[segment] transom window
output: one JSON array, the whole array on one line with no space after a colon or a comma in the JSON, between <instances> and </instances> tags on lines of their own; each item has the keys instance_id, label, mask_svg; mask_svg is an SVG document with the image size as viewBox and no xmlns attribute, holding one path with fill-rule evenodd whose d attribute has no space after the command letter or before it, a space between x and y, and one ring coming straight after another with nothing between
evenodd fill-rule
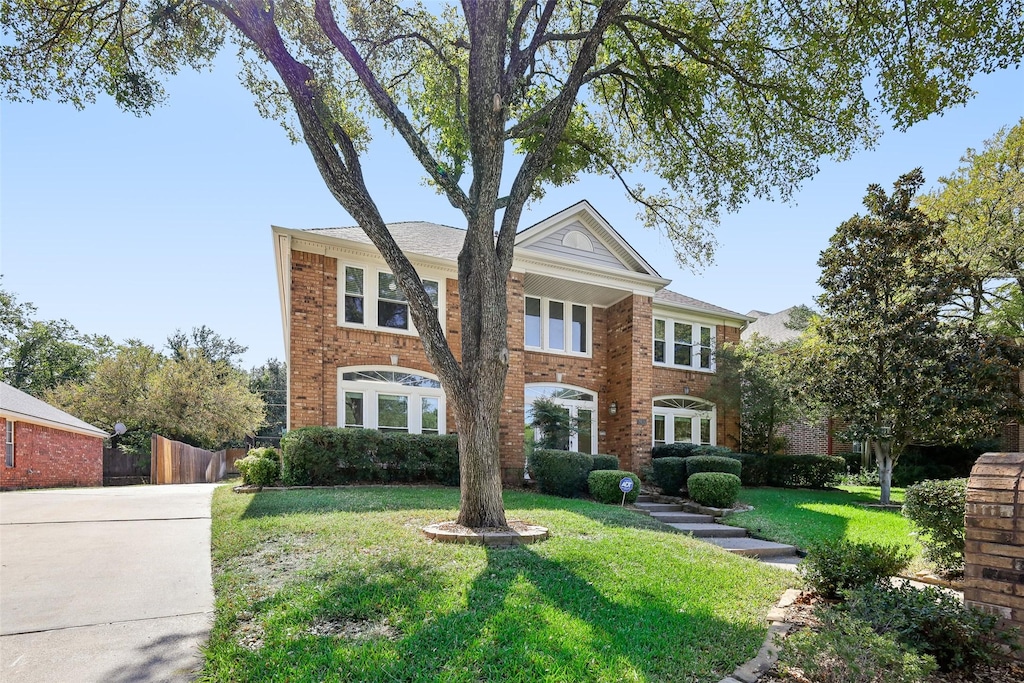
<instances>
[{"instance_id":1,"label":"transom window","mask_svg":"<svg viewBox=\"0 0 1024 683\"><path fill-rule=\"evenodd\" d=\"M715 337L714 327L666 318L654 318L653 345L653 360L655 364L694 369L714 370L713 353Z\"/></svg>"},{"instance_id":2,"label":"transom window","mask_svg":"<svg viewBox=\"0 0 1024 683\"><path fill-rule=\"evenodd\" d=\"M653 402L653 445L677 443L694 443L706 445L714 445L716 440L715 428L716 412L714 404L703 400L684 397L658 397Z\"/></svg>"},{"instance_id":3,"label":"transom window","mask_svg":"<svg viewBox=\"0 0 1024 683\"><path fill-rule=\"evenodd\" d=\"M589 354L591 318L590 307L586 305L544 298L527 296L525 300L524 340L526 348L537 349L552 352L574 354Z\"/></svg>"},{"instance_id":4,"label":"transom window","mask_svg":"<svg viewBox=\"0 0 1024 683\"><path fill-rule=\"evenodd\" d=\"M560 446L564 450L593 454L597 452L597 396L593 393L577 388L564 385L550 384L530 384L525 386L525 418L527 433L532 433L534 440L539 440L543 436L532 429L533 415L532 403L538 399L546 399L563 409L575 424L575 430L568 435L566 441Z\"/></svg>"},{"instance_id":5,"label":"transom window","mask_svg":"<svg viewBox=\"0 0 1024 683\"><path fill-rule=\"evenodd\" d=\"M411 330L412 326L407 297L399 286L394 275L389 272L371 269L360 266L345 265L343 269L342 306L343 315L338 324L359 325L396 330ZM423 279L422 282L436 313L440 311L440 283L436 280Z\"/></svg>"},{"instance_id":6,"label":"transom window","mask_svg":"<svg viewBox=\"0 0 1024 683\"><path fill-rule=\"evenodd\" d=\"M353 370L339 369L339 404L338 425L346 427L377 429L381 431L420 434L445 434L445 397L439 381L435 378L406 370L387 370L367 369Z\"/></svg>"}]
</instances>

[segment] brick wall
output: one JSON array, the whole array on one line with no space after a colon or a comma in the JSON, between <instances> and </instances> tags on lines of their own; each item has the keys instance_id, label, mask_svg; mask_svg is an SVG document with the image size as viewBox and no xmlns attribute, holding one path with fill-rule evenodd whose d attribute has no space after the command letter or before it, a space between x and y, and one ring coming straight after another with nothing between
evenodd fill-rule
<instances>
[{"instance_id":1,"label":"brick wall","mask_svg":"<svg viewBox=\"0 0 1024 683\"><path fill-rule=\"evenodd\" d=\"M509 370L506 377L505 391L499 428L500 456L503 482L507 485L522 485L525 464L524 441L524 379L522 369L525 363L524 340L524 318L523 273L510 272L507 288L507 299L508 315L507 338L509 353Z\"/></svg>"},{"instance_id":2,"label":"brick wall","mask_svg":"<svg viewBox=\"0 0 1024 683\"><path fill-rule=\"evenodd\" d=\"M0 489L81 486L103 486L103 451L102 438L65 431L21 421L15 421L15 466L10 468L0 464ZM0 433L6 433L6 420L0 417Z\"/></svg>"},{"instance_id":3,"label":"brick wall","mask_svg":"<svg viewBox=\"0 0 1024 683\"><path fill-rule=\"evenodd\" d=\"M1024 646L1024 571L1024 502L1020 495L1024 482L1024 453L986 453L979 458L973 468L968 484L965 521L965 603L1001 618L1003 626L1019 628L1019 643ZM1014 655L1024 660L1024 650L1018 650Z\"/></svg>"},{"instance_id":4,"label":"brick wall","mask_svg":"<svg viewBox=\"0 0 1024 683\"><path fill-rule=\"evenodd\" d=\"M609 402L614 400L618 405L617 415L607 417L606 442L610 453L619 456L620 467L636 472L649 463L652 439L651 427L653 366L652 361L652 318L651 297L633 295L607 309L607 394Z\"/></svg>"}]
</instances>

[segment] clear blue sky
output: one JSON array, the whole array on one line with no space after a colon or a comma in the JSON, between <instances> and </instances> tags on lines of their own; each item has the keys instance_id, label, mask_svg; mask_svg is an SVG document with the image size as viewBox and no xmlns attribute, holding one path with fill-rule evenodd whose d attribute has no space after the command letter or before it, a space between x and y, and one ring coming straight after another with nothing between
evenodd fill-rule
<instances>
[{"instance_id":1,"label":"clear blue sky","mask_svg":"<svg viewBox=\"0 0 1024 683\"><path fill-rule=\"evenodd\" d=\"M83 111L55 103L3 104L0 114L0 263L2 287L37 305L42 318L66 318L84 332L108 334L118 341L133 337L161 347L170 332L203 324L248 346L247 366L284 354L269 226L304 228L354 224L325 189L304 145L292 146L278 124L259 117L249 94L239 83L229 60L211 73L184 72L167 83L170 101L143 119L122 113L106 98ZM587 177L574 186L553 190L527 212L524 227L582 199L588 199L679 292L744 313L752 309L776 311L797 303L811 303L817 292L817 258L837 224L859 211L866 186L875 181L887 186L909 169L921 165L930 184L955 168L966 147L978 147L1000 127L1013 125L1024 112L1024 71L1012 70L976 79L977 96L970 104L919 124L906 133L885 132L878 147L841 164L822 161L820 174L803 188L792 204L754 203L722 219L716 263L695 275L675 263L666 239L637 225L635 209L614 181ZM460 226L459 214L420 182L415 162L394 139L384 135L376 140L364 166L386 221L425 220Z\"/></svg>"}]
</instances>

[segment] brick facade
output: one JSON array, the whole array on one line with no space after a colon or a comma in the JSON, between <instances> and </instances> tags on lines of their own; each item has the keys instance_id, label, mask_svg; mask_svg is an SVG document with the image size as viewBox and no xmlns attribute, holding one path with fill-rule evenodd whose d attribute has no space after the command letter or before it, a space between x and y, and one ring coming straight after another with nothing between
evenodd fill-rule
<instances>
[{"instance_id":1,"label":"brick facade","mask_svg":"<svg viewBox=\"0 0 1024 683\"><path fill-rule=\"evenodd\" d=\"M686 386L694 397L703 396L712 374L652 366L652 297L634 294L607 308L592 306L591 357L536 352L524 348L524 274L512 271L508 283L508 322L509 366L499 434L503 478L507 484L521 483L524 466L524 388L529 383L560 383L572 385L598 394L598 452L617 455L623 468L638 471L649 462L652 439L652 400L655 395L682 395ZM432 373L420 340L414 335L338 327L338 260L327 255L291 250L291 280L289 428L338 425L338 368L364 365L391 366L391 355L398 355L397 367ZM444 282L446 336L456 358L461 358L461 322L457 280L448 277ZM739 416L731 411L718 412L716 443L733 446L739 443ZM738 341L739 327L718 326L718 341ZM457 431L449 399L446 431ZM610 416L609 405L617 404L617 414Z\"/></svg>"},{"instance_id":2,"label":"brick facade","mask_svg":"<svg viewBox=\"0 0 1024 683\"><path fill-rule=\"evenodd\" d=\"M91 436L44 426L21 420L15 420L14 425L15 458L14 467L0 466L0 489L11 489L78 486L103 486L103 441L101 437ZM6 419L0 417L0 433L6 433Z\"/></svg>"}]
</instances>

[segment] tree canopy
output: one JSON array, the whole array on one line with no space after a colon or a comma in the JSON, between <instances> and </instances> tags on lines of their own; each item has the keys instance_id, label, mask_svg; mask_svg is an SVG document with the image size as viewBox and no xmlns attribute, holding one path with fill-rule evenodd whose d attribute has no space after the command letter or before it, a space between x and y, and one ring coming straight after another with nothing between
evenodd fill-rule
<instances>
[{"instance_id":1,"label":"tree canopy","mask_svg":"<svg viewBox=\"0 0 1024 683\"><path fill-rule=\"evenodd\" d=\"M925 180L919 169L898 179L890 196L878 184L870 187L864 201L869 213L853 217L839 226L819 260L822 316L811 324L806 342L807 362L803 365L808 391L848 423L847 436L870 444L879 465L883 502L888 502L892 468L908 444L965 443L991 435L1003 419L1021 414L1020 395L1013 390L1013 372L1020 362L1019 347L986 335L966 321L948 318L946 312L969 276L968 270L946 260L945 223L931 219L912 203Z\"/></svg>"},{"instance_id":2,"label":"tree canopy","mask_svg":"<svg viewBox=\"0 0 1024 683\"><path fill-rule=\"evenodd\" d=\"M720 210L736 208L749 196L784 196L816 171L819 156L841 158L876 139L880 112L901 128L970 97L972 76L1019 62L1024 46L1024 21L1015 0L864 0L854 3L736 0L701 2L670 0L471 0L433 5L393 0L155 0L138 4L110 0L58 4L48 0L3 0L0 19L8 38L0 47L0 73L8 99L54 98L81 106L106 92L128 111L143 114L165 98L161 79L185 66L207 67L227 40L239 46L245 81L262 114L280 119L292 136L306 144L329 190L376 246L405 294L427 356L452 401L460 439L462 496L459 521L470 526L503 526L497 431L508 361L506 286L517 228L526 203L551 186L570 183L581 173L604 173L620 179L628 196L639 204L642 222L666 229L682 260L699 263L710 260L714 243L708 230ZM459 293L462 315L461 354L453 353L418 275L392 237L363 177L361 162L376 120L400 138L430 183L466 218L467 233L459 260Z\"/></svg>"}]
</instances>

